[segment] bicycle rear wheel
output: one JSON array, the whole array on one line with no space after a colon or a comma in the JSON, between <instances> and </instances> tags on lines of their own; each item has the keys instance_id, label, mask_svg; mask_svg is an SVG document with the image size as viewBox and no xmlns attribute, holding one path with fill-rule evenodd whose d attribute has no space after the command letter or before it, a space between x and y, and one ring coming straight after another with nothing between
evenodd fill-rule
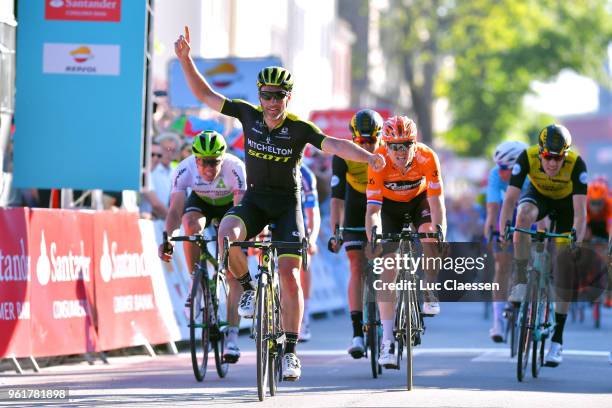
<instances>
[{"instance_id":1,"label":"bicycle rear wheel","mask_svg":"<svg viewBox=\"0 0 612 408\"><path fill-rule=\"evenodd\" d=\"M224 361L223 356L226 329L228 324L227 317L227 298L228 290L225 278L221 274L217 278L216 293L217 291L216 298L217 315L216 326L216 337L213 342L213 346L215 359L215 364L217 372L220 378L224 378L228 371L229 363Z\"/></svg>"},{"instance_id":2,"label":"bicycle rear wheel","mask_svg":"<svg viewBox=\"0 0 612 408\"><path fill-rule=\"evenodd\" d=\"M519 317L520 315L519 341L518 346L517 371L517 379L522 382L525 377L526 371L529 361L529 354L533 333L533 322L531 319L532 314L531 312L533 305L531 293L531 285L529 284L526 299L521 303Z\"/></svg>"},{"instance_id":3,"label":"bicycle rear wheel","mask_svg":"<svg viewBox=\"0 0 612 408\"><path fill-rule=\"evenodd\" d=\"M509 333L510 341L510 354L512 359L517 354L518 342L518 332L517 323L519 312L519 307L512 302L510 306L509 315L507 321Z\"/></svg>"},{"instance_id":4,"label":"bicycle rear wheel","mask_svg":"<svg viewBox=\"0 0 612 408\"><path fill-rule=\"evenodd\" d=\"M210 325L210 314L211 296L207 280L204 275L204 271L198 266L195 273L191 294L190 317L189 327L190 329L190 346L192 365L196 380L201 382L205 377L207 368L209 347Z\"/></svg>"},{"instance_id":5,"label":"bicycle rear wheel","mask_svg":"<svg viewBox=\"0 0 612 408\"><path fill-rule=\"evenodd\" d=\"M266 275L262 274L259 279L256 296L255 323L256 333L255 337L256 345L257 388L259 401L263 401L265 398L268 376L268 370L269 366L268 359L268 337L269 333L268 318L268 299Z\"/></svg>"},{"instance_id":6,"label":"bicycle rear wheel","mask_svg":"<svg viewBox=\"0 0 612 408\"><path fill-rule=\"evenodd\" d=\"M537 378L542 364L544 340L543 336L541 335L541 331L544 329L546 320L544 318L544 314L541 309L546 306L540 302L542 301L535 301L531 311L532 315L533 328L532 343L532 360L531 369L533 378ZM537 355L539 351L541 355ZM540 352L540 347L543 350Z\"/></svg>"},{"instance_id":7,"label":"bicycle rear wheel","mask_svg":"<svg viewBox=\"0 0 612 408\"><path fill-rule=\"evenodd\" d=\"M282 328L281 313L279 288L277 284L270 292L274 294L270 296L270 310L272 310L270 326L272 327L271 333L270 333L273 339L270 345L268 360L268 378L270 395L275 396L277 391L278 383L282 378L282 358L283 344L278 342L278 337L282 335Z\"/></svg>"}]
</instances>

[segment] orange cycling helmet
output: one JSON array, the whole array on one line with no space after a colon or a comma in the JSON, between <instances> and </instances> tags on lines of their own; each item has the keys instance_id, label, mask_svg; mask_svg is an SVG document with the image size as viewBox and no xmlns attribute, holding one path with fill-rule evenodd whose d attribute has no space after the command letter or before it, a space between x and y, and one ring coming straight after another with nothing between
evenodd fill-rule
<instances>
[{"instance_id":1,"label":"orange cycling helmet","mask_svg":"<svg viewBox=\"0 0 612 408\"><path fill-rule=\"evenodd\" d=\"M383 140L388 143L416 142L417 136L417 128L414 121L405 116L393 116L386 120L383 125Z\"/></svg>"},{"instance_id":2,"label":"orange cycling helmet","mask_svg":"<svg viewBox=\"0 0 612 408\"><path fill-rule=\"evenodd\" d=\"M588 185L587 194L587 198L589 201L594 200L606 200L609 194L608 185L605 179L601 178L598 178L591 181Z\"/></svg>"}]
</instances>

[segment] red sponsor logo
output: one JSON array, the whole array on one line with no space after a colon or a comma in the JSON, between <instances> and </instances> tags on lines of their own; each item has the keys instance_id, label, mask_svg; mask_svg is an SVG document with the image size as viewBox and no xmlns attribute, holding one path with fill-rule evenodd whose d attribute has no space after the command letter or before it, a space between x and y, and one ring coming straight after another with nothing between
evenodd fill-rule
<instances>
[{"instance_id":1,"label":"red sponsor logo","mask_svg":"<svg viewBox=\"0 0 612 408\"><path fill-rule=\"evenodd\" d=\"M93 58L93 55L90 48L86 46L81 46L71 51L70 54L76 63L83 63Z\"/></svg>"},{"instance_id":2,"label":"red sponsor logo","mask_svg":"<svg viewBox=\"0 0 612 408\"><path fill-rule=\"evenodd\" d=\"M100 21L119 22L121 15L121 0L46 0L45 5L45 20L62 20L85 21Z\"/></svg>"}]
</instances>

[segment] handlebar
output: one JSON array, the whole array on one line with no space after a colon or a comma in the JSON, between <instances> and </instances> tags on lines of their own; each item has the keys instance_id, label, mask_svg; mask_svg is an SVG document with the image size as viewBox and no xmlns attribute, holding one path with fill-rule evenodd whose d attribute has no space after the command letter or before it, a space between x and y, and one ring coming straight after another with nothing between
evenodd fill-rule
<instances>
[{"instance_id":1,"label":"handlebar","mask_svg":"<svg viewBox=\"0 0 612 408\"><path fill-rule=\"evenodd\" d=\"M408 240L413 242L425 238L425 239L430 238L436 239L439 246L440 246L444 240L444 236L441 224L436 224L436 233L426 232L415 232L405 227L400 233L395 233L377 234L377 227L373 226L371 235L372 239L371 244L374 251L376 244L382 243L397 242L401 240Z\"/></svg>"},{"instance_id":2,"label":"handlebar","mask_svg":"<svg viewBox=\"0 0 612 408\"><path fill-rule=\"evenodd\" d=\"M271 241L267 240L263 241L230 241L226 236L224 239L224 246L223 250L224 256L228 251L230 246L239 247L243 249L251 248L266 249L272 248L283 249L301 249L302 255L302 265L305 270L308 266L308 250L309 246L308 241L305 237L299 242L277 241ZM224 259L228 259L225 255Z\"/></svg>"},{"instance_id":3,"label":"handlebar","mask_svg":"<svg viewBox=\"0 0 612 408\"><path fill-rule=\"evenodd\" d=\"M208 238L206 237L201 234L192 234L194 235L182 236L175 236L170 238L170 241L176 242L181 241L186 241L195 243L199 244L200 243L205 244L209 242L214 242L216 241L216 237ZM167 234L168 233L164 232L164 237L166 243L167 241Z\"/></svg>"},{"instance_id":4,"label":"handlebar","mask_svg":"<svg viewBox=\"0 0 612 408\"><path fill-rule=\"evenodd\" d=\"M341 227L336 223L334 230L334 234L328 241L328 250L333 253L338 253L343 244L343 239L342 232L365 232L365 227ZM333 243L336 242L338 246L336 251L333 250Z\"/></svg>"},{"instance_id":5,"label":"handlebar","mask_svg":"<svg viewBox=\"0 0 612 408\"><path fill-rule=\"evenodd\" d=\"M518 232L526 234L532 236L534 241L543 242L547 238L562 238L570 240L572 244L576 242L576 232L574 228L569 234L564 234L552 233L545 230L535 230L513 227L509 224L506 224L505 234L505 239L508 240L510 236L513 232Z\"/></svg>"}]
</instances>

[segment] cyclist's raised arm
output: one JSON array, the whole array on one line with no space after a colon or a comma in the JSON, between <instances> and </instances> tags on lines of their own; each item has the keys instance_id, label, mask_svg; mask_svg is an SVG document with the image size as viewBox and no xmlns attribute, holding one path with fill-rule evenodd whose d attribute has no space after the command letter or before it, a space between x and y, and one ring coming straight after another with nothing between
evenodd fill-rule
<instances>
[{"instance_id":1,"label":"cyclist's raised arm","mask_svg":"<svg viewBox=\"0 0 612 408\"><path fill-rule=\"evenodd\" d=\"M225 99L224 96L214 91L203 76L198 72L194 62L190 54L190 38L189 29L186 25L184 35L180 35L175 44L175 52L180 63L188 84L191 90L198 100L204 103L212 109L219 112L223 105Z\"/></svg>"}]
</instances>

